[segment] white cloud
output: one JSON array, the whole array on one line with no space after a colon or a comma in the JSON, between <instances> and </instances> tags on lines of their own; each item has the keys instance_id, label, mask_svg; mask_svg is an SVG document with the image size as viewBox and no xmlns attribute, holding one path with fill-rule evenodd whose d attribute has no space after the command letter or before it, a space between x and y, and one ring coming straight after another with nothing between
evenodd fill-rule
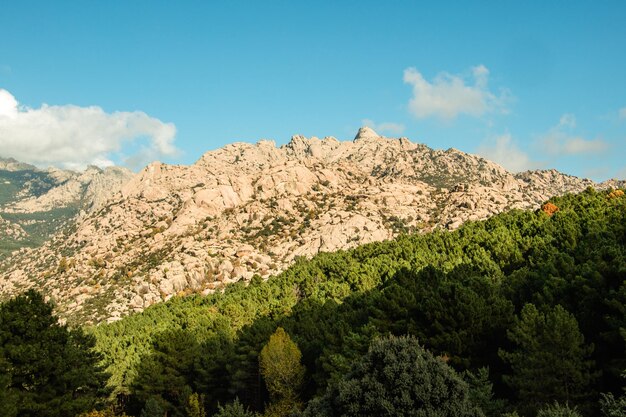
<instances>
[{"instance_id":1,"label":"white cloud","mask_svg":"<svg viewBox=\"0 0 626 417\"><path fill-rule=\"evenodd\" d=\"M437 75L433 81L429 82L414 68L409 68L404 71L403 81L413 87L413 96L409 103L409 111L418 118L437 117L447 120L455 119L459 114L466 114L477 117L489 112L500 110L506 113L507 92L502 92L499 97L488 90L488 83L489 71L483 64L472 68L473 85L467 84L461 76L449 74L444 72Z\"/></svg>"},{"instance_id":2,"label":"white cloud","mask_svg":"<svg viewBox=\"0 0 626 417\"><path fill-rule=\"evenodd\" d=\"M537 164L533 163L530 159L527 153L521 150L514 141L509 133L497 137L484 143L478 148L477 153L487 159L495 162L512 172L519 172L531 169L537 168Z\"/></svg>"},{"instance_id":3,"label":"white cloud","mask_svg":"<svg viewBox=\"0 0 626 417\"><path fill-rule=\"evenodd\" d=\"M405 129L405 125L401 124L390 122L375 123L372 119L362 119L362 125L367 126L379 133L385 132L389 134L399 135L403 133Z\"/></svg>"},{"instance_id":4,"label":"white cloud","mask_svg":"<svg viewBox=\"0 0 626 417\"><path fill-rule=\"evenodd\" d=\"M576 120L573 114L564 114L560 119L558 124L550 129L548 132L541 137L539 143L543 151L551 155L558 156L591 153L601 153L609 149L608 143L598 138L589 140L579 136L573 135L571 131L576 127Z\"/></svg>"},{"instance_id":5,"label":"white cloud","mask_svg":"<svg viewBox=\"0 0 626 417\"><path fill-rule=\"evenodd\" d=\"M123 152L123 146L135 141L147 140L148 145L141 151L145 156L156 157L178 153L174 143L176 129L173 123L165 123L142 112L119 112L107 113L98 106L82 107L71 105L55 106L43 105L37 109L21 107L12 94L5 90L0 89L0 155L13 157L21 161L43 166L51 165L74 169L80 169L90 164L105 167L113 164L112 156ZM142 155L130 155L128 159ZM141 163L151 162L146 160Z\"/></svg>"},{"instance_id":6,"label":"white cloud","mask_svg":"<svg viewBox=\"0 0 626 417\"><path fill-rule=\"evenodd\" d=\"M0 89L0 118L9 118L13 119L17 116L18 108L18 103L14 97L6 90Z\"/></svg>"},{"instance_id":7,"label":"white cloud","mask_svg":"<svg viewBox=\"0 0 626 417\"><path fill-rule=\"evenodd\" d=\"M622 120L626 120L626 107L623 107L618 111L619 119Z\"/></svg>"},{"instance_id":8,"label":"white cloud","mask_svg":"<svg viewBox=\"0 0 626 417\"><path fill-rule=\"evenodd\" d=\"M558 126L560 127L575 128L576 126L576 120L574 115L572 114L563 114L560 119Z\"/></svg>"},{"instance_id":9,"label":"white cloud","mask_svg":"<svg viewBox=\"0 0 626 417\"><path fill-rule=\"evenodd\" d=\"M568 154L593 153L600 153L606 151L608 148L608 143L600 139L587 140L580 137L571 137L562 143L562 147L563 153Z\"/></svg>"}]
</instances>

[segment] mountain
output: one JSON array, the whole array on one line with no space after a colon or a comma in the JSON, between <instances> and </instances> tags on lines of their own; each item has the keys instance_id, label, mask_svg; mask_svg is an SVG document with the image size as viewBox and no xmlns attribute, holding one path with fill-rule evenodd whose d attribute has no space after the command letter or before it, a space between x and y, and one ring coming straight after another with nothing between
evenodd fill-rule
<instances>
[{"instance_id":1,"label":"mountain","mask_svg":"<svg viewBox=\"0 0 626 417\"><path fill-rule=\"evenodd\" d=\"M112 321L178 294L195 292L210 293L238 280L249 280L256 274L266 278L283 270L298 257L350 248L365 243L389 239L401 233L415 232L422 233L438 229L455 229L467 220L478 220L512 208L536 208L551 196L580 191L588 187L606 188L623 186L623 182L598 184L554 171L532 171L514 175L493 162L453 149L441 151L408 140L382 137L369 128L361 128L352 142L341 142L331 136L323 139L294 136L288 144L278 147L271 141L261 140L257 144L235 143L205 154L191 166L175 166L154 162L133 177L106 201L79 218L70 232L57 235L40 248L25 249L0 266L2 273L0 292L5 297L35 285L56 301L59 314L73 323Z\"/></svg>"},{"instance_id":2,"label":"mountain","mask_svg":"<svg viewBox=\"0 0 626 417\"><path fill-rule=\"evenodd\" d=\"M208 413L238 397L246 406L261 411L271 400L259 375L259 359L277 329L282 328L299 347L308 382L299 399L304 403L332 387L365 355L372 340L390 335L413 335L427 350L458 371L483 369L479 384L488 395L479 404L488 416L503 415L496 410L506 405L523 409L536 406L537 398L550 404L573 397L577 406L599 417L597 396L572 397L556 380L571 378L578 392L622 392L626 348L623 334L626 327L626 285L623 272L626 268L626 199L623 190L597 192L590 188L580 193L552 198L538 210L511 210L482 221L468 222L455 231L405 235L343 251L319 254L308 260L300 260L266 282L254 278L248 285L230 285L226 291L204 296L176 297L116 322L91 327L110 376L111 399L123 398L128 415L136 415L150 395L165 398L173 409L187 400L186 395L170 395L187 385L205 396ZM520 368L503 367L504 357L515 345L522 347L515 358ZM384 382L379 387L408 387L403 383ZM516 375L514 383L503 375ZM492 385L495 402L489 399ZM318 411L307 415L328 415Z\"/></svg>"},{"instance_id":3,"label":"mountain","mask_svg":"<svg viewBox=\"0 0 626 417\"><path fill-rule=\"evenodd\" d=\"M79 219L98 207L134 175L126 169L113 167L103 170L93 166L80 173L52 168L45 170L40 170L34 166L9 159L0 158L0 259L8 257L12 251L22 248L38 247L58 232L69 229Z\"/></svg>"}]
</instances>

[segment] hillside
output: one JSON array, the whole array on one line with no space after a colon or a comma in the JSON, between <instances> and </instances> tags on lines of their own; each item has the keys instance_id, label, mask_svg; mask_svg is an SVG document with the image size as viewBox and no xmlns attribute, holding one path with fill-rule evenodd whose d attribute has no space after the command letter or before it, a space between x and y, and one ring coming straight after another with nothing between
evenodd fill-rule
<instances>
[{"instance_id":1,"label":"hillside","mask_svg":"<svg viewBox=\"0 0 626 417\"><path fill-rule=\"evenodd\" d=\"M109 168L102 170L96 167L90 167L81 173L53 168L42 170L28 164L21 163L13 159L0 159L0 259L8 257L12 251L22 248L34 248L40 246L58 232L72 227L78 219L97 208L121 187L133 175L130 171L120 168Z\"/></svg>"},{"instance_id":2,"label":"hillside","mask_svg":"<svg viewBox=\"0 0 626 417\"><path fill-rule=\"evenodd\" d=\"M352 142L294 136L288 144L277 148L272 141L261 141L256 144L237 143L206 153L192 166L171 166L156 162L149 165L127 183L108 201L80 219L70 234L57 236L40 248L24 251L1 266L3 280L0 291L5 297L35 285L55 299L61 316L73 323L112 321L178 294L207 293L239 280L249 281L255 275L266 278L283 270L298 258L388 239L403 233L458 228L464 221L484 219L496 213L515 208L537 208L541 202L554 195L580 191L590 186L620 186L616 183L601 185L554 171L534 171L513 175L495 163L454 149L434 150L405 138L393 139L382 137L369 128L361 128Z\"/></svg>"},{"instance_id":3,"label":"hillside","mask_svg":"<svg viewBox=\"0 0 626 417\"><path fill-rule=\"evenodd\" d=\"M598 392L620 393L624 383L620 376L626 366L626 281L626 198L623 191L599 193L590 188L583 193L551 199L545 210L512 210L479 222L468 222L456 231L404 236L389 241L364 245L351 250L320 254L309 260L299 260L284 272L266 282L256 279L247 286L234 283L223 292L205 296L177 297L111 324L92 329L111 375L109 382L113 395L130 415L138 415L148 398L159 397L176 416L191 391L203 394L209 411L238 397L245 405L261 411L270 400L259 372L258 355L278 327L284 328L300 348L307 377L300 394L304 404L344 377L366 352L371 341L384 334L416 336L423 346L460 372L472 371L464 376L482 392L480 405L487 416L501 416L503 411L519 410L520 415L535 415L537 409L556 401L578 406L585 416L614 415L598 413ZM519 344L524 367L510 367L503 351L514 351ZM531 320L534 310L536 325L525 327L521 343L515 335L521 321ZM497 398L491 399L491 384ZM524 351L524 340L532 341ZM558 208L552 215L547 207Z\"/></svg>"}]
</instances>

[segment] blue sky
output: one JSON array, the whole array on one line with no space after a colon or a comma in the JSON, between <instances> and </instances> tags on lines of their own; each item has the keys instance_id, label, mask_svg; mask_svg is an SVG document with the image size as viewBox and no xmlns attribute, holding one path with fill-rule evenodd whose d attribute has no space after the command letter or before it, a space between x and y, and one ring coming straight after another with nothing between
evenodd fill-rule
<instances>
[{"instance_id":1,"label":"blue sky","mask_svg":"<svg viewBox=\"0 0 626 417\"><path fill-rule=\"evenodd\" d=\"M193 163L202 153L235 141L253 142L268 137L283 145L295 134L351 140L360 125L369 124L387 137L403 136L437 149L453 148L486 156L515 171L533 168L554 168L570 174L600 180L626 177L626 1L480 2L327 1L217 1L213 2L167 1L5 1L0 16L0 154L33 163L78 168L89 163L126 165L136 169L154 158L171 163Z\"/></svg>"}]
</instances>

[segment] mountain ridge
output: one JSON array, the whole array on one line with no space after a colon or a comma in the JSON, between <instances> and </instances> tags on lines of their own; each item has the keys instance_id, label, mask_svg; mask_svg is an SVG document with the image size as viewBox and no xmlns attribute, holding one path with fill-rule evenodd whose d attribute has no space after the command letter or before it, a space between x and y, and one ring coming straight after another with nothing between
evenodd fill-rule
<instances>
[{"instance_id":1,"label":"mountain ridge","mask_svg":"<svg viewBox=\"0 0 626 417\"><path fill-rule=\"evenodd\" d=\"M113 167L102 169L92 166L81 172L60 169L56 168L40 169L32 165L19 162L12 158L0 158L0 223L0 257L7 257L11 251L27 247L38 247L56 233L72 225L79 219L98 207L115 192L132 176L131 172L123 168Z\"/></svg>"},{"instance_id":2,"label":"mountain ridge","mask_svg":"<svg viewBox=\"0 0 626 417\"><path fill-rule=\"evenodd\" d=\"M620 186L623 182L599 184L550 170L511 174L500 166L483 158L453 149L435 150L404 138L388 138L380 136L370 128L361 128L353 141L339 141L333 137L320 138L295 135L288 144L277 147L273 141L261 140L255 144L235 143L204 154L191 166L177 166L154 162L135 175L97 209L80 218L73 232L57 236L40 248L25 250L2 268L1 295L6 296L35 285L56 300L60 315L76 323L112 321L178 294L194 292L209 293L238 280L248 281L255 275L266 278L283 270L299 256L311 257L317 253L350 248L361 244L389 239L401 233L417 232L424 233L437 229L455 229L468 220L479 220L512 208L538 208L542 202L555 195L580 191L588 187L608 188Z\"/></svg>"}]
</instances>

